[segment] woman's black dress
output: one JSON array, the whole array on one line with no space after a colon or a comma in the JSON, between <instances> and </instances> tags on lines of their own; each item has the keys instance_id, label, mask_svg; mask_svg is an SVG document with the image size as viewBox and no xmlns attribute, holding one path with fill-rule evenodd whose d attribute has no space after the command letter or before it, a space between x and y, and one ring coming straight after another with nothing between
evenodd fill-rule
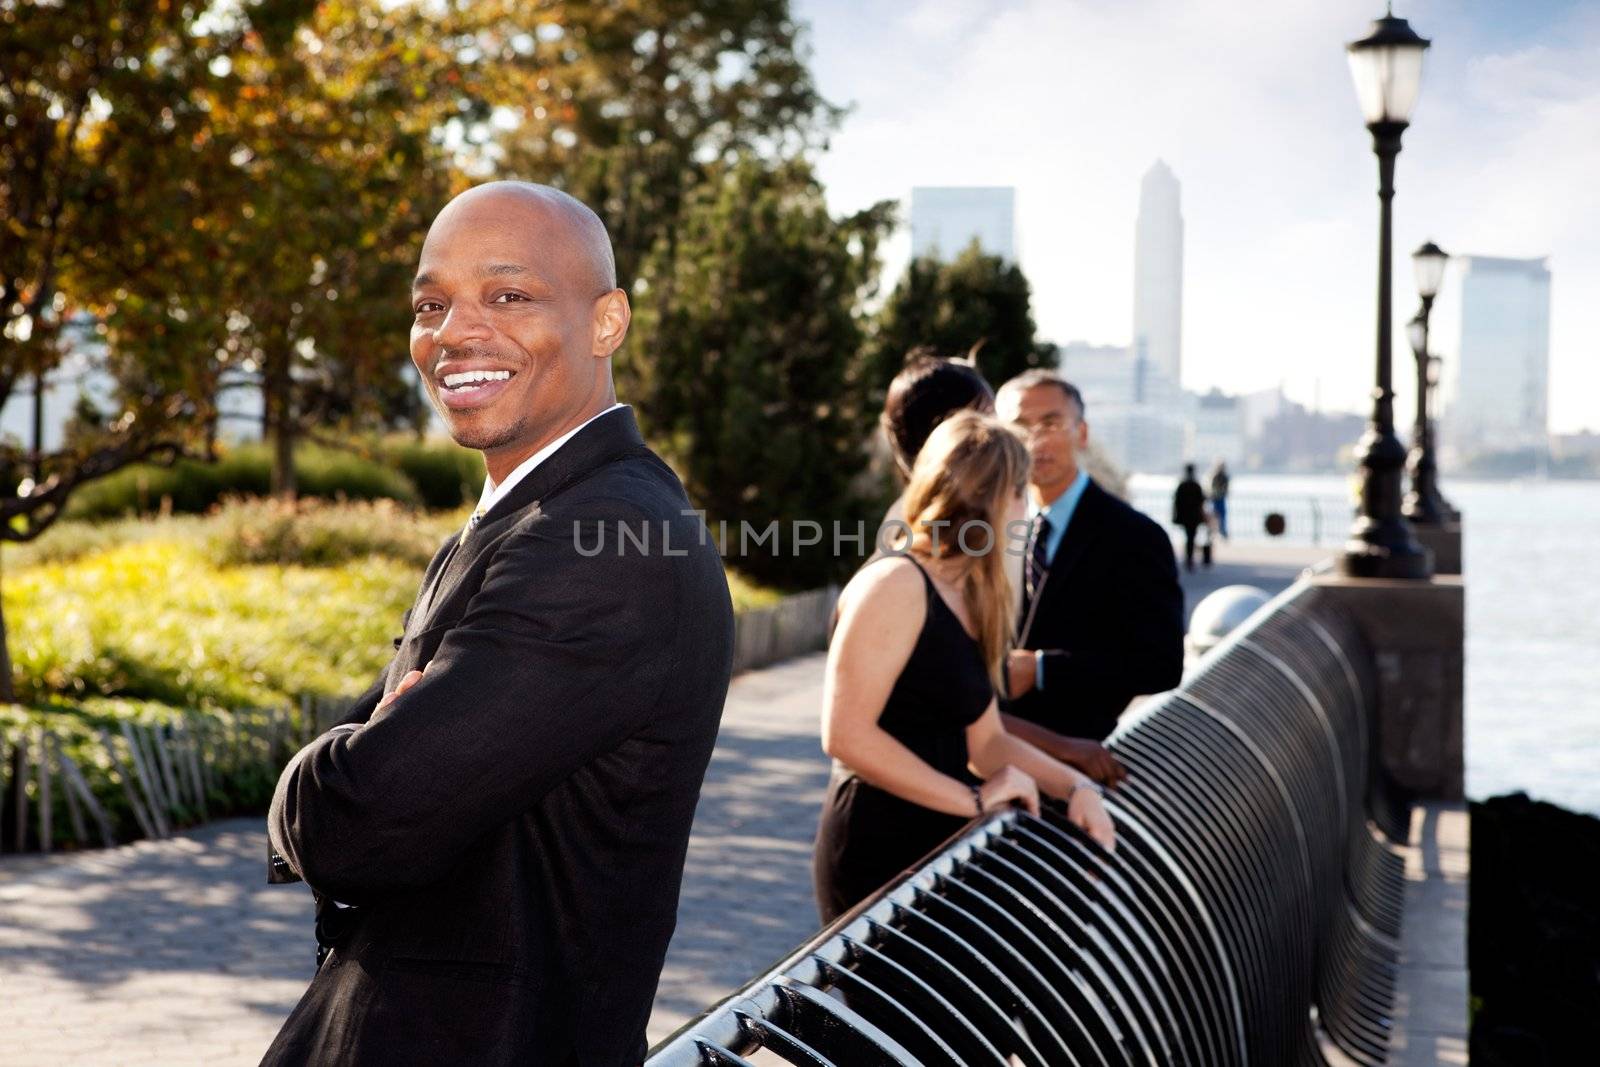
<instances>
[{"instance_id":1,"label":"woman's black dress","mask_svg":"<svg viewBox=\"0 0 1600 1067\"><path fill-rule=\"evenodd\" d=\"M813 862L814 886L823 922L829 922L914 865L963 826L968 817L950 815L917 805L862 781L854 772L835 761L816 839ZM927 608L919 637L879 716L877 724L935 769L969 784L979 781L969 772L965 728L981 717L994 695L980 646L941 597L919 564L926 588Z\"/></svg>"}]
</instances>

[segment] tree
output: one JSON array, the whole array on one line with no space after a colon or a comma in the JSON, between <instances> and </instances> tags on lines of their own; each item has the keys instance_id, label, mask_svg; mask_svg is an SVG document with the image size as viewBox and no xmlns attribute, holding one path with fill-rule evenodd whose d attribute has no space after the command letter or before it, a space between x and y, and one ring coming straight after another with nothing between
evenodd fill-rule
<instances>
[{"instance_id":1,"label":"tree","mask_svg":"<svg viewBox=\"0 0 1600 1067\"><path fill-rule=\"evenodd\" d=\"M252 26L228 61L229 77L214 83L208 96L209 136L227 146L233 197L205 220L230 275L218 284L227 301L228 336L221 347L228 364L258 376L264 399L264 433L273 442L273 492L294 495L293 447L296 437L331 422L349 427L417 423L423 412L403 351L410 315L406 294L426 227L451 192L451 167L437 134L449 105L430 99L427 83L448 65L448 55L427 43L428 27L416 7L386 10L374 0L349 0L343 3L282 3L252 12Z\"/></svg>"},{"instance_id":2,"label":"tree","mask_svg":"<svg viewBox=\"0 0 1600 1067\"><path fill-rule=\"evenodd\" d=\"M169 292L174 278L203 278L206 256L185 215L207 196L206 176L221 162L198 135L206 122L193 91L209 75L209 63L233 45L230 37L197 33L194 7L155 0L88 0L67 6L0 5L0 305L0 405L26 380L38 395L41 381L75 347L103 360L112 373L131 365L116 359L118 337L103 321L120 309L148 335L172 326L203 333L212 325L129 293L114 278L129 276L160 278ZM60 451L0 445L0 540L23 541L37 537L56 520L76 487L139 460L173 457L191 445L207 404L208 350L168 350L168 358L136 365L136 372L118 376L117 410L107 414L98 433L79 433ZM0 701L14 696L0 616ZM100 324L92 331L64 327L85 322Z\"/></svg>"},{"instance_id":3,"label":"tree","mask_svg":"<svg viewBox=\"0 0 1600 1067\"><path fill-rule=\"evenodd\" d=\"M840 112L819 97L806 66L800 27L790 15L788 0L486 0L453 6L435 18L430 40L458 59L458 80L436 82L435 91L455 94L456 130L490 146L466 161L470 171L558 185L593 207L609 224L622 284L630 286L643 258L663 236L670 240L684 199L706 174L745 155L780 161L822 144Z\"/></svg>"},{"instance_id":4,"label":"tree","mask_svg":"<svg viewBox=\"0 0 1600 1067\"><path fill-rule=\"evenodd\" d=\"M820 187L803 161L773 166L748 158L716 170L687 197L674 240L661 238L640 272L643 297L629 343L618 359L638 366L632 398L645 424L712 523L729 522L728 552L738 554L741 522L759 532L778 522L777 552L766 546L735 561L748 574L783 585L809 587L839 575L848 562L834 557L831 524L865 522L869 547L884 500L860 485L867 457L864 445L878 411L867 401L861 305L876 281L876 246L893 221L887 202L843 220L829 216ZM822 543L797 557L791 538L800 519L821 523Z\"/></svg>"},{"instance_id":5,"label":"tree","mask_svg":"<svg viewBox=\"0 0 1600 1067\"><path fill-rule=\"evenodd\" d=\"M1019 267L982 251L975 241L952 262L944 263L932 256L914 259L879 313L873 344L873 383L880 397L912 349L924 346L945 357L973 354L979 368L995 387L1024 370L1053 363L1055 347L1036 341L1029 283Z\"/></svg>"},{"instance_id":6,"label":"tree","mask_svg":"<svg viewBox=\"0 0 1600 1067\"><path fill-rule=\"evenodd\" d=\"M421 9L387 12L377 0L272 0L211 8L162 0L87 0L72 5L0 4L0 376L0 404L24 381L36 384L70 353L86 358L115 383L112 411L83 410L64 448L52 453L0 444L0 540L36 538L58 518L75 488L133 462L206 453L214 423L216 389L225 370L262 370L280 446L280 484L289 486L287 452L295 433L313 419L376 419L374 396L393 406L380 414L411 420L421 403L409 388L401 344L410 316L406 293L423 227L447 194L450 175L434 133L443 121L421 83L449 65L446 53L429 47ZM0 617L0 699L11 698L11 681ZM415 48L424 47L430 62L413 63Z\"/></svg>"}]
</instances>

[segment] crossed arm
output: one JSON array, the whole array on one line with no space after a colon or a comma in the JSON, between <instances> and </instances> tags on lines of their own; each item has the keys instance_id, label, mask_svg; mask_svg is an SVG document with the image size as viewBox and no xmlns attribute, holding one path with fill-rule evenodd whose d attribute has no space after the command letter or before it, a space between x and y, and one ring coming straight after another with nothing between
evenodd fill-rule
<instances>
[{"instance_id":1,"label":"crossed arm","mask_svg":"<svg viewBox=\"0 0 1600 1067\"><path fill-rule=\"evenodd\" d=\"M644 554L583 560L552 522L515 534L503 545L463 618L445 635L425 674L386 700L379 685L364 695L346 721L299 752L279 779L269 814L270 841L290 869L320 893L354 905L395 890L435 882L485 832L527 809L572 772L635 732L666 684L678 606L672 567Z\"/></svg>"}]
</instances>

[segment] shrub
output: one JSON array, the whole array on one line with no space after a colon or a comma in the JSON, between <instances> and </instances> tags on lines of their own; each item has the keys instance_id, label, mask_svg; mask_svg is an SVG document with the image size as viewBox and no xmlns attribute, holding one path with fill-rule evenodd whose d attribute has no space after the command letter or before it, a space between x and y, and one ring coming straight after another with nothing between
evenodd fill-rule
<instances>
[{"instance_id":1,"label":"shrub","mask_svg":"<svg viewBox=\"0 0 1600 1067\"><path fill-rule=\"evenodd\" d=\"M418 517L387 500L335 506L311 499L290 504L268 499L230 501L207 525L207 556L218 565L270 564L332 567L371 556L379 556L424 569L446 537L464 521L464 516Z\"/></svg>"},{"instance_id":2,"label":"shrub","mask_svg":"<svg viewBox=\"0 0 1600 1067\"><path fill-rule=\"evenodd\" d=\"M373 555L340 567L268 566L217 567L208 557L204 543L166 543L149 541L63 563L49 563L6 575L4 602L19 698L28 703L108 697L149 700L189 708L232 708L280 704L306 693L332 697L358 694L387 662L399 619L416 592L419 570L414 563Z\"/></svg>"},{"instance_id":3,"label":"shrub","mask_svg":"<svg viewBox=\"0 0 1600 1067\"><path fill-rule=\"evenodd\" d=\"M163 510L185 513L203 512L227 496L266 496L270 489L270 457L267 447L256 442L227 450L215 464L184 460L167 467L144 464L134 465L76 490L68 505L68 517L89 520L153 514ZM417 504L418 492L405 475L378 462L319 446L307 445L296 450L295 467L299 494L315 498L361 500L388 499Z\"/></svg>"},{"instance_id":4,"label":"shrub","mask_svg":"<svg viewBox=\"0 0 1600 1067\"><path fill-rule=\"evenodd\" d=\"M417 491L410 479L381 461L368 460L353 454L317 446L306 446L296 451L295 466L299 494L324 499L369 500L388 499L410 504L420 503Z\"/></svg>"},{"instance_id":5,"label":"shrub","mask_svg":"<svg viewBox=\"0 0 1600 1067\"><path fill-rule=\"evenodd\" d=\"M38 842L46 779L39 768L45 752L44 735L50 736L49 805L52 843L58 847L101 845L107 831L114 842L144 837L143 826L132 805L138 803L146 821L156 807L170 828L231 814L261 811L267 804L281 766L308 735L308 726L293 708L181 711L158 703L120 700L91 700L78 705L55 702L29 707L0 705L0 776L14 776L13 754L24 744L30 750L30 772L24 783L31 811L19 843L12 818L5 820L6 845L15 850ZM95 802L89 806L75 790L69 803L64 768L70 760ZM94 805L107 817L104 828L93 814ZM3 787L13 796L18 782L6 780Z\"/></svg>"},{"instance_id":6,"label":"shrub","mask_svg":"<svg viewBox=\"0 0 1600 1067\"><path fill-rule=\"evenodd\" d=\"M378 446L382 462L404 474L414 486L421 505L431 509L453 509L478 501L486 472L481 453L461 447L448 440L391 439Z\"/></svg>"},{"instance_id":7,"label":"shrub","mask_svg":"<svg viewBox=\"0 0 1600 1067\"><path fill-rule=\"evenodd\" d=\"M64 520L52 525L39 539L4 547L4 570L18 570L49 563L68 563L92 554L108 551L126 545L153 541L172 542L199 542L210 521L197 515L174 515L145 518L128 518L98 522Z\"/></svg>"}]
</instances>

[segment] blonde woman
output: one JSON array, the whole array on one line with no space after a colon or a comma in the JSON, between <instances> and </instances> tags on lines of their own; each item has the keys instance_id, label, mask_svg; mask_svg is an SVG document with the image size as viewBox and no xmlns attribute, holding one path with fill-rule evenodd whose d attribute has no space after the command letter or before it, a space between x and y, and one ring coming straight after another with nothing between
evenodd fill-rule
<instances>
[{"instance_id":1,"label":"blonde woman","mask_svg":"<svg viewBox=\"0 0 1600 1067\"><path fill-rule=\"evenodd\" d=\"M825 672L822 747L836 761L816 840L813 874L823 921L834 919L923 857L974 816L1017 804L1037 814L1040 791L1068 800L1069 818L1107 849L1114 847L1114 831L1094 781L1005 731L995 701L1015 618L1005 548L1017 550L1021 537L1008 538L1008 524L1024 522L1029 453L1020 438L991 416L969 411L955 414L936 428L917 457L904 499L910 536L901 553L868 563L845 588Z\"/></svg>"}]
</instances>

